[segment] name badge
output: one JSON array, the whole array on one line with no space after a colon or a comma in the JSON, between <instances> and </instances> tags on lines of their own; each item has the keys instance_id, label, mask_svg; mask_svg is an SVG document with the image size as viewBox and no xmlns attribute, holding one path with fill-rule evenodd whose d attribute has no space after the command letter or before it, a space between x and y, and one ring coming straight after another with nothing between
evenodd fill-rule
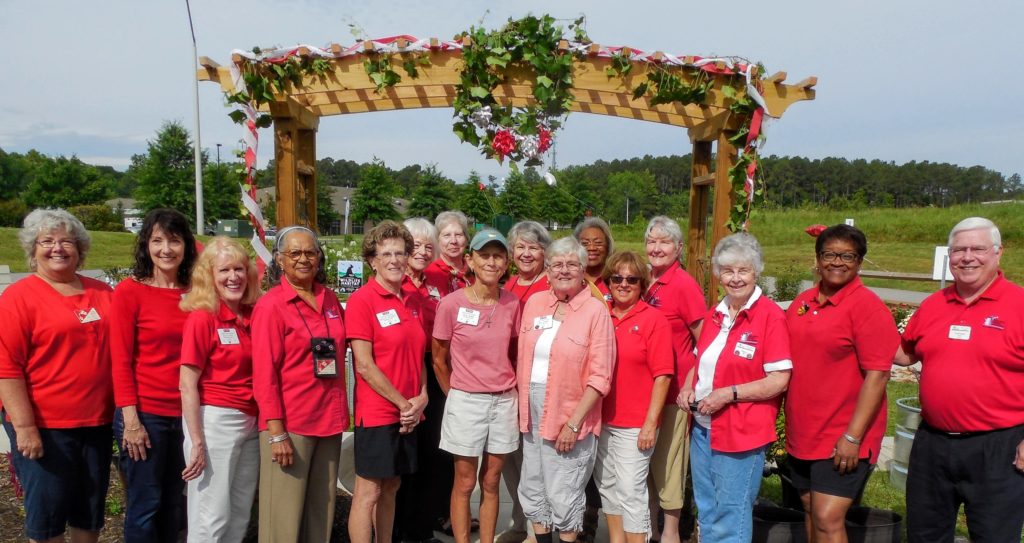
<instances>
[{"instance_id":1,"label":"name badge","mask_svg":"<svg viewBox=\"0 0 1024 543\"><path fill-rule=\"evenodd\" d=\"M539 329L543 330L550 329L553 325L553 315L548 315L546 316L536 317L534 320L534 324L533 329Z\"/></svg>"},{"instance_id":2,"label":"name badge","mask_svg":"<svg viewBox=\"0 0 1024 543\"><path fill-rule=\"evenodd\" d=\"M427 292L429 297L439 300L441 296L437 287L427 285Z\"/></svg>"},{"instance_id":3,"label":"name badge","mask_svg":"<svg viewBox=\"0 0 1024 543\"><path fill-rule=\"evenodd\" d=\"M949 331L948 339L961 340L965 341L970 339L971 333L971 327L962 325L951 325Z\"/></svg>"},{"instance_id":4,"label":"name badge","mask_svg":"<svg viewBox=\"0 0 1024 543\"><path fill-rule=\"evenodd\" d=\"M76 312L76 314L81 323L84 324L92 322L99 321L100 317L98 313L95 308L90 308L88 311L82 310Z\"/></svg>"},{"instance_id":5,"label":"name badge","mask_svg":"<svg viewBox=\"0 0 1024 543\"><path fill-rule=\"evenodd\" d=\"M754 356L756 349L755 347L747 344L741 343L737 343L735 347L734 354L745 359L751 360Z\"/></svg>"},{"instance_id":6,"label":"name badge","mask_svg":"<svg viewBox=\"0 0 1024 543\"><path fill-rule=\"evenodd\" d=\"M458 323L466 324L472 326L477 326L479 321L480 313L479 311L463 307L460 307L458 312L457 319Z\"/></svg>"},{"instance_id":7,"label":"name badge","mask_svg":"<svg viewBox=\"0 0 1024 543\"><path fill-rule=\"evenodd\" d=\"M223 328L217 330L219 339L221 345L236 345L240 344L239 337L235 328Z\"/></svg>"},{"instance_id":8,"label":"name badge","mask_svg":"<svg viewBox=\"0 0 1024 543\"><path fill-rule=\"evenodd\" d=\"M381 327L386 328L400 322L400 319L397 313L394 309L389 309L389 310L377 313L376 312L376 317Z\"/></svg>"}]
</instances>

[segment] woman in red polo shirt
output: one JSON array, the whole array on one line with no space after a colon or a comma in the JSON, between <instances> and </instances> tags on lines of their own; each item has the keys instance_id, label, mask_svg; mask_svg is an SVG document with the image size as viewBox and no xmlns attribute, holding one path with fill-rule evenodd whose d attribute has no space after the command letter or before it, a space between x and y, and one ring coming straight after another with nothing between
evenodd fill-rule
<instances>
[{"instance_id":1,"label":"woman in red polo shirt","mask_svg":"<svg viewBox=\"0 0 1024 543\"><path fill-rule=\"evenodd\" d=\"M598 217L588 217L575 226L573 235L587 253L587 260L584 272L585 278L593 290L599 291L606 301L612 301L608 286L602 281L608 257L613 251L614 247L610 229L605 221Z\"/></svg>"},{"instance_id":2,"label":"woman in red polo shirt","mask_svg":"<svg viewBox=\"0 0 1024 543\"><path fill-rule=\"evenodd\" d=\"M313 231L305 227L291 226L279 232L275 241L270 277L276 284L257 303L252 314L253 359L253 389L259 412L260 444L259 541L284 541L321 542L329 539L332 530L342 432L350 425L344 378L346 327L342 309L334 292L324 286L326 258Z\"/></svg>"},{"instance_id":3,"label":"woman in red polo shirt","mask_svg":"<svg viewBox=\"0 0 1024 543\"><path fill-rule=\"evenodd\" d=\"M355 407L355 487L349 521L349 535L352 543L370 543L375 536L377 541L388 542L392 539L396 494L402 475L417 471L417 445L415 429L420 422L428 400L423 359L427 342L422 320L425 300L415 290L402 287L409 280L405 274L408 257L414 247L413 237L405 227L392 221L383 221L364 237L362 248L364 259L374 272L373 278L350 297L347 307L350 337L356 374Z\"/></svg>"},{"instance_id":4,"label":"woman in red polo shirt","mask_svg":"<svg viewBox=\"0 0 1024 543\"><path fill-rule=\"evenodd\" d=\"M90 236L80 221L63 209L37 209L28 214L18 235L33 274L10 285L0 296L0 402L7 413L2 422L10 441L12 465L24 489L25 532L30 541L62 541L69 527L72 542L97 541L103 523L110 470L113 407L108 342L110 288L105 284L78 274L90 247ZM18 538L13 532L4 537Z\"/></svg>"},{"instance_id":5,"label":"woman in red polo shirt","mask_svg":"<svg viewBox=\"0 0 1024 543\"><path fill-rule=\"evenodd\" d=\"M185 433L184 452L187 464L182 476L187 482L188 539L198 541L241 541L246 532L259 475L259 449L256 406L252 390L252 347L249 324L252 308L260 294L257 270L244 248L238 242L225 237L215 237L209 241L197 261L192 274L191 290L180 303L181 310L190 312L185 324L181 359L180 382Z\"/></svg>"},{"instance_id":6,"label":"woman in red polo shirt","mask_svg":"<svg viewBox=\"0 0 1024 543\"><path fill-rule=\"evenodd\" d=\"M467 275L467 265L465 259L465 252L469 241L468 232L468 221L465 215L459 211L444 211L437 216L434 223L438 233L440 257L428 266L424 271L428 287L436 289L439 293L439 297L445 296L473 282Z\"/></svg>"},{"instance_id":7,"label":"woman in red polo shirt","mask_svg":"<svg viewBox=\"0 0 1024 543\"><path fill-rule=\"evenodd\" d=\"M747 543L752 538L752 508L760 486L766 446L777 438L775 428L781 393L786 390L792 367L785 315L775 303L763 295L755 281L763 269L762 251L756 239L746 232L724 237L715 247L712 262L713 271L726 293L725 298L706 315L697 344L698 365L684 382L695 382L695 389L687 388L681 391L678 399L681 408L693 408L695 420L691 440L691 471L702 539L719 543Z\"/></svg>"},{"instance_id":8,"label":"woman in red polo shirt","mask_svg":"<svg viewBox=\"0 0 1024 543\"><path fill-rule=\"evenodd\" d=\"M649 467L670 382L675 368L670 326L664 314L648 305L639 298L649 285L650 277L646 263L632 250L612 254L604 275L613 298L610 310L616 337L616 360L611 389L602 404L602 420L604 424L599 440L594 475L600 491L612 543L645 543L651 526L647 482Z\"/></svg>"},{"instance_id":9,"label":"woman in red polo shirt","mask_svg":"<svg viewBox=\"0 0 1024 543\"><path fill-rule=\"evenodd\" d=\"M899 334L887 307L876 295L863 285L858 275L867 247L866 236L856 228L841 223L824 230L815 240L816 266L820 279L816 286L800 294L788 307L787 319L795 371L789 386L785 408L788 463L791 480L800 493L806 514L806 525L809 541L837 542L846 540L845 515L865 485L873 463L877 461L887 420L885 393L893 358L900 342Z\"/></svg>"},{"instance_id":10,"label":"woman in red polo shirt","mask_svg":"<svg viewBox=\"0 0 1024 543\"><path fill-rule=\"evenodd\" d=\"M187 314L178 307L189 287L192 266L197 256L196 242L186 217L173 209L156 209L147 214L137 239L132 277L121 282L114 290L111 307L111 351L115 401L118 408L115 415L114 430L120 449L120 466L126 477L125 542L171 542L177 540L184 482L181 477L184 466L181 397L178 385L183 328Z\"/></svg>"}]
</instances>

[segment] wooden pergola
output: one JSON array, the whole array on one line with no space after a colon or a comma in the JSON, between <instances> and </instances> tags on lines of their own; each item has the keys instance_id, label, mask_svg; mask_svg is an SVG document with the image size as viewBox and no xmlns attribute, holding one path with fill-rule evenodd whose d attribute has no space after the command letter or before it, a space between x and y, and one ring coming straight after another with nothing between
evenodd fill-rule
<instances>
[{"instance_id":1,"label":"wooden pergola","mask_svg":"<svg viewBox=\"0 0 1024 543\"><path fill-rule=\"evenodd\" d=\"M341 56L341 45L330 46L337 58L329 59L331 68L324 77L308 76L261 109L273 117L277 199L277 226L300 224L316 227L316 134L321 117L391 110L452 107L463 64L461 50L442 48L440 40L430 39L429 65L419 66L418 78L404 77L397 84L379 91L364 69L364 55ZM724 82L737 75L713 75L713 86L702 105L663 104L652 106L645 96L634 100L632 89L648 79L649 61L634 61L631 71L623 77L609 77L605 71L613 60L596 54L600 46L592 44L585 59L574 61L572 111L634 119L685 128L693 153L686 266L711 298L709 249L729 232L725 226L735 199L727 172L737 159L737 149L728 141L744 120L730 111L731 98L721 91ZM795 84L786 84L787 73L779 72L764 79L761 94L772 117L778 118L795 102L814 99L817 77L809 77ZM533 102L534 74L530 69L509 67L506 80L493 91L500 105L525 106ZM201 56L198 78L219 83L223 92L234 92L229 69ZM373 44L365 41L366 53L373 53ZM233 55L232 62L242 63L242 57ZM399 38L398 49L406 47ZM310 53L299 49L299 56Z\"/></svg>"}]
</instances>

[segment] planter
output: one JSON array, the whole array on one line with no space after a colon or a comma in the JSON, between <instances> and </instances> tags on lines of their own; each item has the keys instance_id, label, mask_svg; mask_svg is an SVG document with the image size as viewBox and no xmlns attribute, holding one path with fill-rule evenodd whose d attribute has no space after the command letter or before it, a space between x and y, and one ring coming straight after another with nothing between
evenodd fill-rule
<instances>
[{"instance_id":1,"label":"planter","mask_svg":"<svg viewBox=\"0 0 1024 543\"><path fill-rule=\"evenodd\" d=\"M897 419L896 424L912 432L916 431L920 423L921 417L921 411L919 399L916 397L910 397L906 398L901 398L896 400L897 407L896 412Z\"/></svg>"},{"instance_id":2,"label":"planter","mask_svg":"<svg viewBox=\"0 0 1024 543\"><path fill-rule=\"evenodd\" d=\"M893 456L894 462L900 463L905 466L909 464L909 458L913 443L915 434L915 430L910 430L898 425L895 429Z\"/></svg>"},{"instance_id":3,"label":"planter","mask_svg":"<svg viewBox=\"0 0 1024 543\"><path fill-rule=\"evenodd\" d=\"M908 468L906 464L902 464L898 462L894 461L890 464L889 476L890 484L894 487L904 492L906 491L906 484L908 473Z\"/></svg>"},{"instance_id":4,"label":"planter","mask_svg":"<svg viewBox=\"0 0 1024 543\"><path fill-rule=\"evenodd\" d=\"M807 543L803 511L780 507L765 505L755 505L753 512L753 522L752 543Z\"/></svg>"},{"instance_id":5,"label":"planter","mask_svg":"<svg viewBox=\"0 0 1024 543\"><path fill-rule=\"evenodd\" d=\"M852 507L846 515L846 525L849 543L900 543L902 534L902 516L892 511L865 507Z\"/></svg>"}]
</instances>

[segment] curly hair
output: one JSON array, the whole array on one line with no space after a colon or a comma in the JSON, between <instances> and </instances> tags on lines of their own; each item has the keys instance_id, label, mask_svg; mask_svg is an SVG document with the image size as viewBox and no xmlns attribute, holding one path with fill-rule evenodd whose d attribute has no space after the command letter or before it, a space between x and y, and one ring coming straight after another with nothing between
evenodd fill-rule
<instances>
[{"instance_id":1,"label":"curly hair","mask_svg":"<svg viewBox=\"0 0 1024 543\"><path fill-rule=\"evenodd\" d=\"M374 227L370 232L365 235L362 245L362 256L367 265L372 268L372 260L376 255L378 245L389 239L403 239L406 253L411 254L414 247L414 241L412 235L406 227L392 220L384 220Z\"/></svg>"},{"instance_id":2,"label":"curly hair","mask_svg":"<svg viewBox=\"0 0 1024 543\"><path fill-rule=\"evenodd\" d=\"M191 275L191 288L178 305L185 312L200 310L216 313L220 302L215 283L215 270L216 260L222 256L228 257L230 262L240 262L246 270L247 285L240 304L249 307L253 306L262 293L257 268L247 252L239 242L223 236L218 236L209 240L196 262Z\"/></svg>"},{"instance_id":3,"label":"curly hair","mask_svg":"<svg viewBox=\"0 0 1024 543\"><path fill-rule=\"evenodd\" d=\"M159 227L165 234L178 237L182 240L184 253L182 261L178 268L176 280L179 286L188 288L191 278L191 271L197 257L197 251L196 240L186 217L175 209L159 208L151 211L146 215L136 241L132 276L139 280L151 278L154 272L154 264L151 257L148 244L155 228Z\"/></svg>"},{"instance_id":4,"label":"curly hair","mask_svg":"<svg viewBox=\"0 0 1024 543\"><path fill-rule=\"evenodd\" d=\"M35 253L36 243L40 235L63 229L75 240L79 259L77 269L81 269L84 264L85 258L91 246L91 237L86 229L79 219L62 208L46 209L35 209L25 217L22 228L18 234L19 241L26 254L26 260L29 270L33 272L37 270L37 263L35 259Z\"/></svg>"}]
</instances>

